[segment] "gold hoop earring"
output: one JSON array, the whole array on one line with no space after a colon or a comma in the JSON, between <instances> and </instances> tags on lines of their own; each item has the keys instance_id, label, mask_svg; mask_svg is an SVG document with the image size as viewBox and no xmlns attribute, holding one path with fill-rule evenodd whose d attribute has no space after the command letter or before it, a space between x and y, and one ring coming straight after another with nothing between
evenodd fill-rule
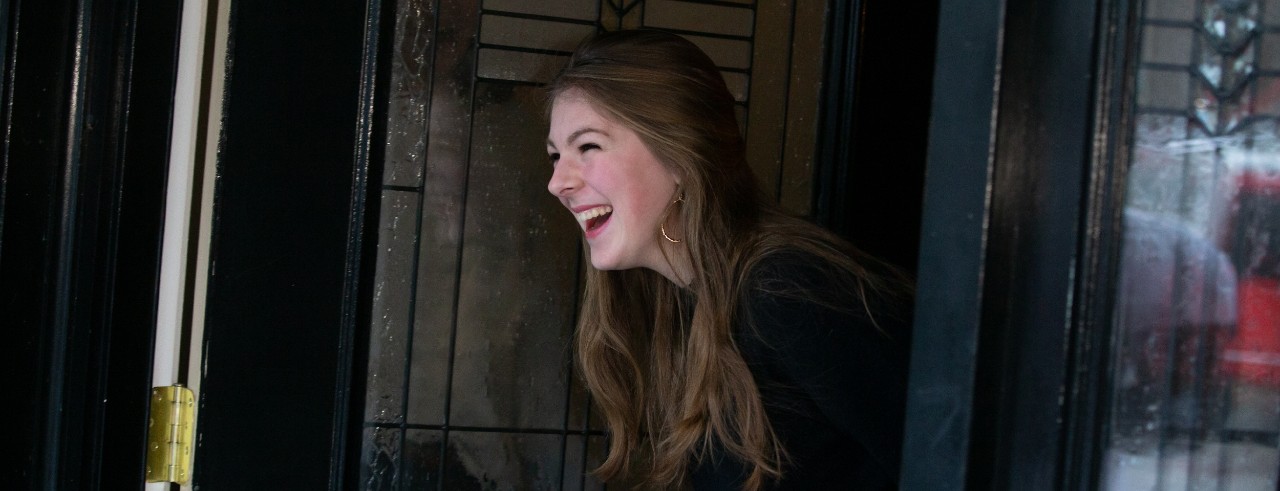
<instances>
[{"instance_id":1,"label":"gold hoop earring","mask_svg":"<svg viewBox=\"0 0 1280 491\"><path fill-rule=\"evenodd\" d=\"M683 241L671 238L665 230L665 222L669 215L669 211L666 218L665 216L660 225L660 230L661 234L665 239L671 243L676 244L680 243ZM673 205L684 201L684 197L683 192L677 196L677 198L670 203Z\"/></svg>"},{"instance_id":2,"label":"gold hoop earring","mask_svg":"<svg viewBox=\"0 0 1280 491\"><path fill-rule=\"evenodd\" d=\"M660 231L663 237L668 241L674 244L681 243L681 240L674 239L669 236L665 230L665 225L660 223Z\"/></svg>"}]
</instances>

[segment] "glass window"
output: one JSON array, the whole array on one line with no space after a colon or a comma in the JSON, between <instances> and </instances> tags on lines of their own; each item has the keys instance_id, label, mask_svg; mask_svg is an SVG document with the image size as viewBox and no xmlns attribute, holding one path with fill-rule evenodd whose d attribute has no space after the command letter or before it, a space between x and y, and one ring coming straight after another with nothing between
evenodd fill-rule
<instances>
[{"instance_id":1,"label":"glass window","mask_svg":"<svg viewBox=\"0 0 1280 491\"><path fill-rule=\"evenodd\" d=\"M600 28L655 26L675 30L704 48L720 67L739 104L739 114L760 161L751 163L764 177L802 183L796 192L769 182L784 202L807 203L814 133L795 121L817 122L817 88L808 74L820 71L821 56L791 57L791 52L820 53L822 26L820 15L805 21L786 3L583 0L478 0L449 2L399 1L389 82L387 137L366 386L361 489L601 489L605 485L585 472L599 466L607 449L603 428L571 366L571 344L581 272L578 226L545 189L551 171L546 162L543 88L580 39ZM628 483L609 483L628 490Z\"/></svg>"},{"instance_id":2,"label":"glass window","mask_svg":"<svg viewBox=\"0 0 1280 491\"><path fill-rule=\"evenodd\" d=\"M1144 8L1127 193L1123 218L1124 232L1115 310L1114 378L1102 488L1117 490L1275 490L1280 463L1277 436L1280 432L1280 144L1277 140L1277 109L1280 105L1280 44L1273 38L1280 30L1280 0L1151 0Z\"/></svg>"}]
</instances>

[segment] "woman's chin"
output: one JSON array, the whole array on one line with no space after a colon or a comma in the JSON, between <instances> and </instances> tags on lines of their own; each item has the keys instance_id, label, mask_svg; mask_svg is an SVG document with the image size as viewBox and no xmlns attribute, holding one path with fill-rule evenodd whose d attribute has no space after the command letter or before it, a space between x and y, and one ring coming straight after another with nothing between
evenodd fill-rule
<instances>
[{"instance_id":1,"label":"woman's chin","mask_svg":"<svg viewBox=\"0 0 1280 491\"><path fill-rule=\"evenodd\" d=\"M606 260L600 259L596 259L593 255L591 263L594 268L598 270L605 271L609 271L623 269L616 266L613 262Z\"/></svg>"},{"instance_id":2,"label":"woman's chin","mask_svg":"<svg viewBox=\"0 0 1280 491\"><path fill-rule=\"evenodd\" d=\"M630 269L635 265L625 264L619 258L610 256L605 254L599 254L591 253L591 264L595 269L605 271L612 271Z\"/></svg>"}]
</instances>

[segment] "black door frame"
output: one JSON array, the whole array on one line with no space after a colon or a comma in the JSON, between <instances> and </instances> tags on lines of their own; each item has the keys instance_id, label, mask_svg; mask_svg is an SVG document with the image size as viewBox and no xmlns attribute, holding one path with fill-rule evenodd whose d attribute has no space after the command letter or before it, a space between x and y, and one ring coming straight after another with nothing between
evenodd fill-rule
<instances>
[{"instance_id":1,"label":"black door frame","mask_svg":"<svg viewBox=\"0 0 1280 491\"><path fill-rule=\"evenodd\" d=\"M14 0L0 3L0 47L4 60L0 116L5 132L0 153L0 314L7 338L0 346L0 377L17 420L6 424L1 444L9 457L0 468L0 481L12 489L119 489L138 486L145 477L145 437L155 319L161 231L181 2L149 1L100 2Z\"/></svg>"},{"instance_id":2,"label":"black door frame","mask_svg":"<svg viewBox=\"0 0 1280 491\"><path fill-rule=\"evenodd\" d=\"M217 489L265 489L286 485L294 489L358 489L365 355L367 345L384 135L387 60L395 9L392 0L356 2L327 0L304 2L231 2L229 33L205 319L200 384L194 485Z\"/></svg>"},{"instance_id":3,"label":"black door frame","mask_svg":"<svg viewBox=\"0 0 1280 491\"><path fill-rule=\"evenodd\" d=\"M821 94L821 108L813 184L813 220L845 238L864 251L896 266L913 276L916 272L930 109L931 76L933 72L938 0L906 2L851 1L831 1L827 10L824 70ZM860 210L877 210L867 214Z\"/></svg>"},{"instance_id":4,"label":"black door frame","mask_svg":"<svg viewBox=\"0 0 1280 491\"><path fill-rule=\"evenodd\" d=\"M1123 180L1124 116L1136 0L940 0L921 233L915 339L903 475L905 489L1091 489L1096 483L1107 376L1108 322ZM307 489L357 487L360 408L369 278L377 201L368 184L379 182L382 92L392 0L371 0L355 5L332 1L295 8L237 1L233 10L215 235L202 398L201 440L195 478L202 485L292 485ZM11 1L0 8L5 64L0 116L6 131L0 199L0 312L13 335L4 348L4 379L27 424L11 425L10 455L29 455L4 467L4 480L29 490L134 487L141 477L165 172L180 7L168 2ZM829 155L858 154L857 146L824 150Z\"/></svg>"},{"instance_id":5,"label":"black door frame","mask_svg":"<svg viewBox=\"0 0 1280 491\"><path fill-rule=\"evenodd\" d=\"M1132 92L1135 20L1142 3L1123 0L942 0L939 20L909 400L902 476L903 490L1004 489L1095 489L1102 455L1109 378L1110 316L1124 180L1126 102Z\"/></svg>"}]
</instances>

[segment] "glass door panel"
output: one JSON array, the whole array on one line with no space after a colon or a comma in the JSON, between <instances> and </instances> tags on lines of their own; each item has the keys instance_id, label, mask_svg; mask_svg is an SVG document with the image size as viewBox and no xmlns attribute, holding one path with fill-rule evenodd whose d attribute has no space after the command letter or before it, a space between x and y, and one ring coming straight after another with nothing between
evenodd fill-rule
<instances>
[{"instance_id":1,"label":"glass door panel","mask_svg":"<svg viewBox=\"0 0 1280 491\"><path fill-rule=\"evenodd\" d=\"M1124 241L1115 311L1114 386L1102 487L1108 489L1188 490L1192 489L1275 490L1280 460L1277 438L1280 433L1280 141L1276 132L1280 108L1280 0L1150 0L1143 13L1128 184L1124 215Z\"/></svg>"}]
</instances>

